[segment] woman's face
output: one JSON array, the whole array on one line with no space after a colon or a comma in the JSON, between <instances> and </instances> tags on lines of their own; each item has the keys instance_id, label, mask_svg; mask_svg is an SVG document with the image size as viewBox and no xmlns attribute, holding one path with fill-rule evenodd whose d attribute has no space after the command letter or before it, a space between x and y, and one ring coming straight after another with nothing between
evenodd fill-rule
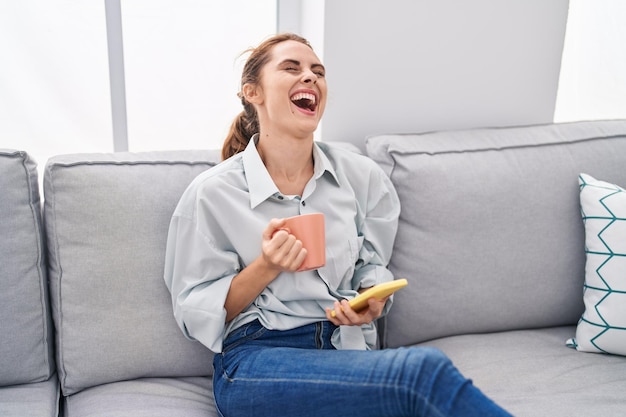
<instances>
[{"instance_id":1,"label":"woman's face","mask_svg":"<svg viewBox=\"0 0 626 417\"><path fill-rule=\"evenodd\" d=\"M325 69L312 49L306 45L296 41L285 41L274 46L271 52L271 58L261 71L260 85L252 87L254 96L251 101L256 106L262 133L273 134L280 133L298 136L310 137L317 127L324 111L326 101L327 87L325 77Z\"/></svg>"}]
</instances>

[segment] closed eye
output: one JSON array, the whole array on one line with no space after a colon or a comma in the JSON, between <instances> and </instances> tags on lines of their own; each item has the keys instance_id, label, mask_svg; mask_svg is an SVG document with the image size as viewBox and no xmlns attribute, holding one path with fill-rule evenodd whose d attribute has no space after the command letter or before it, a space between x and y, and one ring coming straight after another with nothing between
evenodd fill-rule
<instances>
[{"instance_id":1,"label":"closed eye","mask_svg":"<svg viewBox=\"0 0 626 417\"><path fill-rule=\"evenodd\" d=\"M325 77L325 68L323 65L317 64L319 65L313 65L312 68L313 72L319 77Z\"/></svg>"},{"instance_id":2,"label":"closed eye","mask_svg":"<svg viewBox=\"0 0 626 417\"><path fill-rule=\"evenodd\" d=\"M295 60L287 59L289 60L285 60L280 63L280 68L281 68L286 71L292 72L299 71L300 69L300 62L299 62Z\"/></svg>"}]
</instances>

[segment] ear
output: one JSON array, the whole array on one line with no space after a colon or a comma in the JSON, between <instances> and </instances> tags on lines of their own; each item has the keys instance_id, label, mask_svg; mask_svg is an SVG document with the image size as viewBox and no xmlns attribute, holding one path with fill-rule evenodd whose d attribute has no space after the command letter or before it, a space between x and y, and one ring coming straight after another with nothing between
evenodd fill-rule
<instances>
[{"instance_id":1,"label":"ear","mask_svg":"<svg viewBox=\"0 0 626 417\"><path fill-rule=\"evenodd\" d=\"M242 93L245 98L249 103L256 104L261 104L263 101L263 97L261 87L253 84L247 83L242 86Z\"/></svg>"}]
</instances>

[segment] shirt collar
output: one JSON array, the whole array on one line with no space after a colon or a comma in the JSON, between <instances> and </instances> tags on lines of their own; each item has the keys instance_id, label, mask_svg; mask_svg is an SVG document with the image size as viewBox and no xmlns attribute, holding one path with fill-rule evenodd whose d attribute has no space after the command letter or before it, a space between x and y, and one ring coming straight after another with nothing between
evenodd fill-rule
<instances>
[{"instance_id":1,"label":"shirt collar","mask_svg":"<svg viewBox=\"0 0 626 417\"><path fill-rule=\"evenodd\" d=\"M260 156L256 147L256 143L258 139L258 134L255 134L250 140L242 155L242 159L244 171L249 190L251 208L253 209L268 198L279 192L267 170Z\"/></svg>"},{"instance_id":2,"label":"shirt collar","mask_svg":"<svg viewBox=\"0 0 626 417\"><path fill-rule=\"evenodd\" d=\"M314 142L313 152L314 162L314 177L317 181L326 171L330 173L336 183L339 184L336 173L332 164L327 156L316 142Z\"/></svg>"},{"instance_id":3,"label":"shirt collar","mask_svg":"<svg viewBox=\"0 0 626 417\"><path fill-rule=\"evenodd\" d=\"M279 192L279 191L268 172L260 156L256 147L256 143L258 140L258 134L255 134L250 140L242 154L243 167L248 185L250 197L250 204L252 209ZM314 179L318 180L327 170L331 175L337 184L338 182L337 177L334 169L330 161L324 152L320 148L314 141L313 151L314 165Z\"/></svg>"}]
</instances>

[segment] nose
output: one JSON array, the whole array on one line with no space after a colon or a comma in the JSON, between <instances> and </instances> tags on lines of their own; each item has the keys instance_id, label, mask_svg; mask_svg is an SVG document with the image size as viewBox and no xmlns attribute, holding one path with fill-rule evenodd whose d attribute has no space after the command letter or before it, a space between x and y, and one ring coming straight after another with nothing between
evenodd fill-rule
<instances>
[{"instance_id":1,"label":"nose","mask_svg":"<svg viewBox=\"0 0 626 417\"><path fill-rule=\"evenodd\" d=\"M306 84L316 84L318 78L316 74L312 71L308 70L309 71L305 71L303 77L302 81Z\"/></svg>"}]
</instances>

